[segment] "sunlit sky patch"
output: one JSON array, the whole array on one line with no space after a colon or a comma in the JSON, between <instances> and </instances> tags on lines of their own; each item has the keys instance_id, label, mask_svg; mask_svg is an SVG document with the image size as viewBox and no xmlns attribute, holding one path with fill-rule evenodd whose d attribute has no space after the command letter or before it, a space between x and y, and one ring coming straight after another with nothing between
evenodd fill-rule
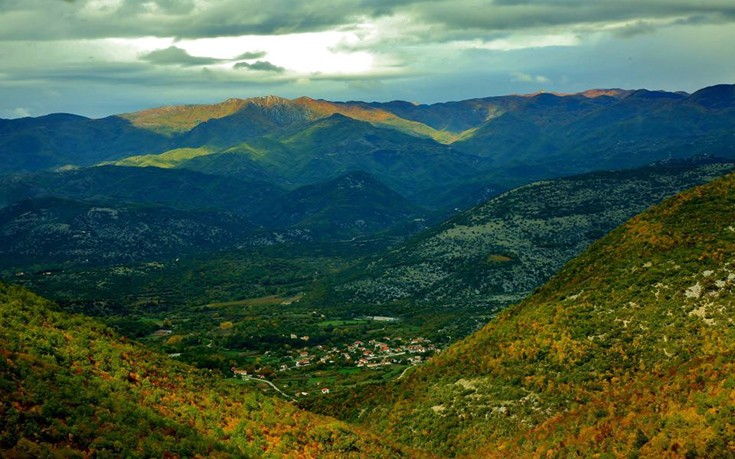
<instances>
[{"instance_id":1,"label":"sunlit sky patch","mask_svg":"<svg viewBox=\"0 0 735 459\"><path fill-rule=\"evenodd\" d=\"M724 44L735 42L735 3L730 0L502 0L272 0L265 2L248 0L5 0L0 3L0 117L7 118L63 111L98 116L175 103L209 103L233 97L248 97L273 94L289 97L309 96L334 100L411 100L425 103L542 90L569 92L608 87L642 88L692 91L711 84L735 82L735 48Z\"/></svg>"}]
</instances>

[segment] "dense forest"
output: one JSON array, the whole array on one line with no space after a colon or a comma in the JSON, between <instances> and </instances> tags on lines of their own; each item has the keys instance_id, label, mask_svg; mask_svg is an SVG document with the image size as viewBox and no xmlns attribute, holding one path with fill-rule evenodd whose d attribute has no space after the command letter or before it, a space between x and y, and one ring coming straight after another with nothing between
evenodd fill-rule
<instances>
[{"instance_id":1,"label":"dense forest","mask_svg":"<svg viewBox=\"0 0 735 459\"><path fill-rule=\"evenodd\" d=\"M4 457L280 457L416 457L416 452L408 452L359 428L331 419L311 414L281 400L264 396L233 379L223 380L220 374L211 374L174 361L117 336L107 327L86 317L59 312L55 305L21 288L0 285L0 325L3 331L0 337L0 387L2 427L0 434L0 454Z\"/></svg>"}]
</instances>

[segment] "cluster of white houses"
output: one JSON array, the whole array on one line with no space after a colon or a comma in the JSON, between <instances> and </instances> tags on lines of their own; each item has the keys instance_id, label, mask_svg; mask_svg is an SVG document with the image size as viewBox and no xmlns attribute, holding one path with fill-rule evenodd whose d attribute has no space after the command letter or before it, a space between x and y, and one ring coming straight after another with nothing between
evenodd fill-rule
<instances>
[{"instance_id":1,"label":"cluster of white houses","mask_svg":"<svg viewBox=\"0 0 735 459\"><path fill-rule=\"evenodd\" d=\"M341 367L352 366L360 368L377 369L394 364L409 365L415 365L420 363L426 358L441 351L438 347L429 340L422 337L407 339L399 337L392 338L385 336L380 340L371 340L364 342L359 340L337 347L327 347L319 345L304 349L291 351L291 362L281 364L278 370L282 372L314 365L337 365ZM245 379L266 379L259 369L254 370L252 375L245 369L232 367L233 376ZM295 392L294 397L308 396L308 392ZM331 390L327 387L321 387L321 394L329 394Z\"/></svg>"},{"instance_id":2,"label":"cluster of white houses","mask_svg":"<svg viewBox=\"0 0 735 459\"><path fill-rule=\"evenodd\" d=\"M353 365L359 367L376 368L393 364L419 364L427 354L433 354L441 351L429 340L421 337L405 340L400 337L392 338L385 336L381 341L375 340L370 340L366 343L358 340L341 348L333 347L328 349L320 345L312 348L295 351L293 368L285 364L280 367L280 371L317 364L333 364L337 363Z\"/></svg>"}]
</instances>

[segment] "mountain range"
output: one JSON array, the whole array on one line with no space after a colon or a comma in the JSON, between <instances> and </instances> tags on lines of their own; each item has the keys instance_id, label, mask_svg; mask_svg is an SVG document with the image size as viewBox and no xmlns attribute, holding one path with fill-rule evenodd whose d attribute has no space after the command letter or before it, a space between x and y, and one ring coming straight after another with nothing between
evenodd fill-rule
<instances>
[{"instance_id":1,"label":"mountain range","mask_svg":"<svg viewBox=\"0 0 735 459\"><path fill-rule=\"evenodd\" d=\"M211 104L164 107L94 119L65 114L0 121L0 404L0 456L18 457L732 457L735 407L735 337L733 330L735 271L729 256L735 249L735 85L716 85L692 93L614 89L504 96L427 105L404 102L335 102L270 96ZM24 284L61 303L57 305L9 282Z\"/></svg>"},{"instance_id":2,"label":"mountain range","mask_svg":"<svg viewBox=\"0 0 735 459\"><path fill-rule=\"evenodd\" d=\"M2 174L53 169L66 166L87 167L103 163L192 169L213 174L235 175L248 181L266 181L285 188L317 183L361 169L415 202L437 208L450 208L473 189L492 185L504 190L540 179L591 171L640 166L663 159L708 154L723 157L733 157L732 126L735 99L733 85L717 85L689 94L654 91L599 90L567 95L544 93L522 96L504 96L438 104L334 102L304 98L289 100L273 96L250 99L231 99L216 105L165 107L93 120L73 115L60 114L0 121L0 161Z\"/></svg>"}]
</instances>

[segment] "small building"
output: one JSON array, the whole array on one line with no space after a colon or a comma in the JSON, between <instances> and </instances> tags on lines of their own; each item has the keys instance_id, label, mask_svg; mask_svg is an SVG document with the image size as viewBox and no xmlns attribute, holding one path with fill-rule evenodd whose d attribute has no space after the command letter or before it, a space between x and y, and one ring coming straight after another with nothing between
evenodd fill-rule
<instances>
[{"instance_id":1,"label":"small building","mask_svg":"<svg viewBox=\"0 0 735 459\"><path fill-rule=\"evenodd\" d=\"M330 389L325 387L321 389L322 394L328 394L330 393Z\"/></svg>"},{"instance_id":2,"label":"small building","mask_svg":"<svg viewBox=\"0 0 735 459\"><path fill-rule=\"evenodd\" d=\"M369 316L368 319L371 320L381 322L395 322L399 321L399 319L395 317L379 316Z\"/></svg>"},{"instance_id":3,"label":"small building","mask_svg":"<svg viewBox=\"0 0 735 459\"><path fill-rule=\"evenodd\" d=\"M248 374L247 370L242 369L238 369L234 367L231 368L231 369L234 375L234 376L238 377L238 376L244 379Z\"/></svg>"}]
</instances>

